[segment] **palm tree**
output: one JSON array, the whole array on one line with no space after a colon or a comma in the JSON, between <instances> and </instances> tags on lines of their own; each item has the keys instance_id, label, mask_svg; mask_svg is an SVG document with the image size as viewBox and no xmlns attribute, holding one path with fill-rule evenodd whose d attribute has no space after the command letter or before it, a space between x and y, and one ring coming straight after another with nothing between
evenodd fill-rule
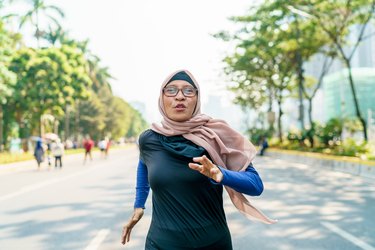
<instances>
[{"instance_id":1,"label":"palm tree","mask_svg":"<svg viewBox=\"0 0 375 250\"><path fill-rule=\"evenodd\" d=\"M37 39L37 43L39 48L39 42L40 38L44 33L40 28L40 14L42 13L51 21L58 27L60 27L60 24L57 18L56 19L54 15L48 13L52 11L59 16L59 17L64 18L65 15L63 11L59 8L53 5L48 5L42 0L28 0L29 3L31 3L32 7L26 14L21 17L19 28L21 28L28 22L35 26L36 31L35 32L35 36Z\"/></svg>"},{"instance_id":2,"label":"palm tree","mask_svg":"<svg viewBox=\"0 0 375 250\"><path fill-rule=\"evenodd\" d=\"M93 86L92 87L95 92L99 92L99 90L103 87L108 89L112 94L111 84L110 86L109 80L111 79L115 79L109 72L109 68L100 66L100 58L94 55L92 55L88 58L89 70L89 75L93 82Z\"/></svg>"},{"instance_id":3,"label":"palm tree","mask_svg":"<svg viewBox=\"0 0 375 250\"><path fill-rule=\"evenodd\" d=\"M67 32L63 30L61 26L58 26L57 29L53 30L53 29L50 25L49 27L49 31L43 34L42 37L43 38L48 41L51 45L55 46L57 42L60 42L60 44L64 44L64 40L65 42L68 38L68 34Z\"/></svg>"}]
</instances>

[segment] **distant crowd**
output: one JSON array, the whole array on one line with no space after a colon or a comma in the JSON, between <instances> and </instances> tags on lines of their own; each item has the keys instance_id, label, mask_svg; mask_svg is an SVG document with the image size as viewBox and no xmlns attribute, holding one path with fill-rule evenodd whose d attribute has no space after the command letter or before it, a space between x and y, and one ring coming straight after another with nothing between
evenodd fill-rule
<instances>
[{"instance_id":1,"label":"distant crowd","mask_svg":"<svg viewBox=\"0 0 375 250\"><path fill-rule=\"evenodd\" d=\"M44 161L50 168L53 164L55 168L63 168L63 157L66 149L73 149L84 148L84 155L83 164L85 164L88 158L91 162L93 160L92 151L96 144L100 151L100 157L104 159L108 158L109 150L113 142L107 137L97 141L92 140L90 136L86 136L79 144L77 141L66 140L62 141L59 137L55 136L53 137L36 137L36 141L34 149L34 156L36 160L39 170Z\"/></svg>"}]
</instances>

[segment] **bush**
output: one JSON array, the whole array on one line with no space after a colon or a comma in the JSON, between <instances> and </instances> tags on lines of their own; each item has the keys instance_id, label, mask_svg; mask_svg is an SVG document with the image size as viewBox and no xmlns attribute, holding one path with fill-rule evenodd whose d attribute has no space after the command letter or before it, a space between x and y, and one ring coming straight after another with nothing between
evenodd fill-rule
<instances>
[{"instance_id":1,"label":"bush","mask_svg":"<svg viewBox=\"0 0 375 250\"><path fill-rule=\"evenodd\" d=\"M336 118L332 118L324 125L316 125L315 129L315 133L318 138L319 138L320 142L326 146L327 147L333 147L341 140L341 136L343 128L343 123L340 119Z\"/></svg>"},{"instance_id":2,"label":"bush","mask_svg":"<svg viewBox=\"0 0 375 250\"><path fill-rule=\"evenodd\" d=\"M261 142L263 137L268 138L271 136L270 131L268 130L256 128L250 128L252 129L248 129L246 133L250 136L250 140L255 144L259 145Z\"/></svg>"}]
</instances>

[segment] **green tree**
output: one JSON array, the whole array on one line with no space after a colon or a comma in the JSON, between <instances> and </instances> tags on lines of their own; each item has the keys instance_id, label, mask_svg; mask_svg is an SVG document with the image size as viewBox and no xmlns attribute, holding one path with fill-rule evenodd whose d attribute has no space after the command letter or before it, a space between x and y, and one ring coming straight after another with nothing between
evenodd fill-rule
<instances>
[{"instance_id":1,"label":"green tree","mask_svg":"<svg viewBox=\"0 0 375 250\"><path fill-rule=\"evenodd\" d=\"M64 40L65 42L68 38L68 33L60 26L59 26L56 28L55 29L50 26L49 25L48 31L42 34L42 38L43 38L49 42L52 46L54 46L58 45L59 42L61 46L63 43L64 45Z\"/></svg>"},{"instance_id":2,"label":"green tree","mask_svg":"<svg viewBox=\"0 0 375 250\"><path fill-rule=\"evenodd\" d=\"M13 72L9 70L9 64L11 60L11 57L14 52L15 48L15 42L17 38L14 34L11 33L5 29L3 24L0 20L0 151L2 151L4 142L4 138L7 138L6 131L8 130L4 130L4 106L9 100L13 92L16 81L16 76ZM7 123L5 123L5 127L7 127Z\"/></svg>"},{"instance_id":3,"label":"green tree","mask_svg":"<svg viewBox=\"0 0 375 250\"><path fill-rule=\"evenodd\" d=\"M103 136L103 131L105 127L106 108L96 93L91 90L89 99L79 103L79 123L80 132L84 135L89 135L96 140Z\"/></svg>"},{"instance_id":4,"label":"green tree","mask_svg":"<svg viewBox=\"0 0 375 250\"><path fill-rule=\"evenodd\" d=\"M133 113L133 118L132 116L130 127L127 132L126 135L127 138L131 138L131 137L135 138L143 131L149 126L142 116L137 110L133 110L132 115Z\"/></svg>"},{"instance_id":5,"label":"green tree","mask_svg":"<svg viewBox=\"0 0 375 250\"><path fill-rule=\"evenodd\" d=\"M21 29L27 22L31 23L31 25L35 26L35 36L37 40L38 48L40 45L40 38L43 36L44 32L41 28L41 15L43 15L57 27L61 26L58 18L64 18L65 14L59 7L52 5L47 5L44 0L28 0L27 2L32 6L21 18L19 26Z\"/></svg>"},{"instance_id":6,"label":"green tree","mask_svg":"<svg viewBox=\"0 0 375 250\"><path fill-rule=\"evenodd\" d=\"M278 122L279 138L282 140L281 130L282 132L281 119L283 114L282 107L284 95L291 91L298 88L300 92L304 87L304 78L302 68L303 62L308 60L322 48L328 44L328 38L327 40L310 20L298 20L289 8L289 1L281 0L274 1L265 1L261 6L252 8L246 16L231 17L231 20L241 25L241 28L233 35L228 35L228 32L217 33L216 37L231 41L236 43L236 48L234 53L226 57L225 61L228 66L226 72L232 76L232 80L238 83L234 90L244 106L247 102L252 107L257 108L263 104L268 97L269 111L272 111L272 104L273 100L277 100L279 109ZM303 120L300 114L300 119L303 125ZM298 81L298 85L292 84ZM300 106L300 111L304 108ZM305 127L301 125L302 130ZM302 92L300 96L302 99Z\"/></svg>"},{"instance_id":7,"label":"green tree","mask_svg":"<svg viewBox=\"0 0 375 250\"><path fill-rule=\"evenodd\" d=\"M61 48L34 49L28 48L20 49L16 54L11 64L10 69L16 73L19 79L16 85L17 90L14 94L11 105L16 108L16 118L20 124L22 120L30 122L29 127L33 133L39 133L40 116L47 113L57 117L64 115L64 108L69 104L74 104L76 99L83 99L88 97L87 88L92 83L86 73L86 62L82 54L72 48L65 46Z\"/></svg>"},{"instance_id":8,"label":"green tree","mask_svg":"<svg viewBox=\"0 0 375 250\"><path fill-rule=\"evenodd\" d=\"M124 137L128 132L131 126L133 115L132 113L135 112L131 109L130 105L121 98L114 96L112 100L111 104L108 109L112 111L108 113L108 114L106 122L106 131L110 131L111 135L113 138L117 138Z\"/></svg>"},{"instance_id":9,"label":"green tree","mask_svg":"<svg viewBox=\"0 0 375 250\"><path fill-rule=\"evenodd\" d=\"M303 6L299 6L300 14L312 20L316 23L329 38L335 47L339 56L348 70L348 78L353 99L357 118L360 120L363 130L363 135L366 142L368 138L366 122L361 113L358 101L354 80L352 76L352 67L351 62L355 52L362 41L368 37L365 34L366 29L373 18L375 14L375 0L360 0L330 1L316 0L314 1L302 1L307 4ZM355 27L359 27L359 31L353 45L348 38L349 32Z\"/></svg>"},{"instance_id":10,"label":"green tree","mask_svg":"<svg viewBox=\"0 0 375 250\"><path fill-rule=\"evenodd\" d=\"M320 73L319 77L316 82L315 79L311 79L310 84L308 82L309 78L307 81L307 85L306 83L303 87L303 93L305 97L308 101L308 113L309 123L310 125L308 130L306 134L309 140L312 149L314 146L315 124L315 123L312 118L312 113L313 107L312 103L315 96L317 92L320 88L323 82L323 78L327 73L331 66L333 62L334 54L331 54L331 56L325 55L324 60Z\"/></svg>"}]
</instances>

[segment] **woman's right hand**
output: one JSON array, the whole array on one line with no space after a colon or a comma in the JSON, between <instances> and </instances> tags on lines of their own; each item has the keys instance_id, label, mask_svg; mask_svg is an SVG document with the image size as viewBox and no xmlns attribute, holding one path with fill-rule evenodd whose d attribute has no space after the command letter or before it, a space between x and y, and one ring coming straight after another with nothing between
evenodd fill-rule
<instances>
[{"instance_id":1,"label":"woman's right hand","mask_svg":"<svg viewBox=\"0 0 375 250\"><path fill-rule=\"evenodd\" d=\"M144 213L144 209L142 208L135 208L133 214L128 223L124 225L122 235L122 239L121 241L123 245L130 240L130 235L133 228L138 222L142 217Z\"/></svg>"}]
</instances>

